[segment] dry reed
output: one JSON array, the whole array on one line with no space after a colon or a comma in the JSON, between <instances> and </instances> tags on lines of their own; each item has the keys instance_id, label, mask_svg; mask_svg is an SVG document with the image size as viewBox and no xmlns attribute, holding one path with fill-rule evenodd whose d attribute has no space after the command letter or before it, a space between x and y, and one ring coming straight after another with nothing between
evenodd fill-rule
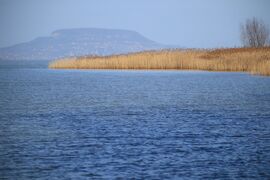
<instances>
[{"instance_id":1,"label":"dry reed","mask_svg":"<svg viewBox=\"0 0 270 180\"><path fill-rule=\"evenodd\" d=\"M262 48L233 48L227 49L205 50L167 50L143 52L123 55L120 55L93 57L94 56L60 59L49 64L49 68L60 69L164 69L187 70L196 70L219 71L230 71L249 72L255 74L266 75L270 76L270 47L266 47Z\"/></svg>"}]
</instances>

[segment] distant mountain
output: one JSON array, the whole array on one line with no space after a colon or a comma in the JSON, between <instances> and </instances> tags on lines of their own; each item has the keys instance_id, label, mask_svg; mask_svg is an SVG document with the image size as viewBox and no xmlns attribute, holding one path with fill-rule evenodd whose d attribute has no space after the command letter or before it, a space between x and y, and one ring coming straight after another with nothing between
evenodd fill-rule
<instances>
[{"instance_id":1,"label":"distant mountain","mask_svg":"<svg viewBox=\"0 0 270 180\"><path fill-rule=\"evenodd\" d=\"M0 59L11 60L47 60L59 58L64 57L74 56L95 55L104 55L121 54L125 53L142 51L147 50L154 50L163 48L167 47L148 39L140 34L134 31L124 30L108 29L92 28L84 28L82 29L68 29L58 30L54 32L48 37L40 37L33 40L29 42L19 44L9 47L4 48L0 48Z\"/></svg>"}]
</instances>

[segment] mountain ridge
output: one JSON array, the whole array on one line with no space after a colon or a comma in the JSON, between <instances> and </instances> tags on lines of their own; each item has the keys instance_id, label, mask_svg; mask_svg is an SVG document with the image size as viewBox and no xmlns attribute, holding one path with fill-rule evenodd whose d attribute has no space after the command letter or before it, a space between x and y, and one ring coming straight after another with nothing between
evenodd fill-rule
<instances>
[{"instance_id":1,"label":"mountain ridge","mask_svg":"<svg viewBox=\"0 0 270 180\"><path fill-rule=\"evenodd\" d=\"M168 46L160 44L145 37L136 31L119 29L91 28L76 28L74 29L61 29L53 31L50 36L38 37L30 41L3 48L0 48L0 59L11 60L48 60L66 57L75 56L80 56L93 55L104 56L118 54L123 54L142 51L151 50L157 50L162 49L168 47Z\"/></svg>"}]
</instances>

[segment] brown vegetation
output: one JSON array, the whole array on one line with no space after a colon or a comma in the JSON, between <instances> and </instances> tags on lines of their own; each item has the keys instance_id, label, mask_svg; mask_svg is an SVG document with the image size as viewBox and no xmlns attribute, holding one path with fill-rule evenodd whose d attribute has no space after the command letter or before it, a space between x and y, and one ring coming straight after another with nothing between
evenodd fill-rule
<instances>
[{"instance_id":1,"label":"brown vegetation","mask_svg":"<svg viewBox=\"0 0 270 180\"><path fill-rule=\"evenodd\" d=\"M60 69L166 69L189 70L225 71L230 71L249 72L255 74L266 75L270 76L270 47L265 47L261 48L233 48L227 49L205 50L167 50L144 52L123 55L119 55L100 57L84 57L70 58L57 60L49 64L49 68Z\"/></svg>"}]
</instances>

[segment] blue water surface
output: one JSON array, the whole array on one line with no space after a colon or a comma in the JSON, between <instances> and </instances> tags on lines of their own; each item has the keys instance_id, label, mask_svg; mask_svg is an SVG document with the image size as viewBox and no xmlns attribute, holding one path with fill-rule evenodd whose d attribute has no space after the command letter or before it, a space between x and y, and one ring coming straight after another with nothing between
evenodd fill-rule
<instances>
[{"instance_id":1,"label":"blue water surface","mask_svg":"<svg viewBox=\"0 0 270 180\"><path fill-rule=\"evenodd\" d=\"M46 68L47 63L27 67L27 65L1 64L0 77L0 179L112 179L116 178L133 179L270 179L270 78L242 73L209 72L191 71L124 71L94 70L52 70Z\"/></svg>"}]
</instances>

